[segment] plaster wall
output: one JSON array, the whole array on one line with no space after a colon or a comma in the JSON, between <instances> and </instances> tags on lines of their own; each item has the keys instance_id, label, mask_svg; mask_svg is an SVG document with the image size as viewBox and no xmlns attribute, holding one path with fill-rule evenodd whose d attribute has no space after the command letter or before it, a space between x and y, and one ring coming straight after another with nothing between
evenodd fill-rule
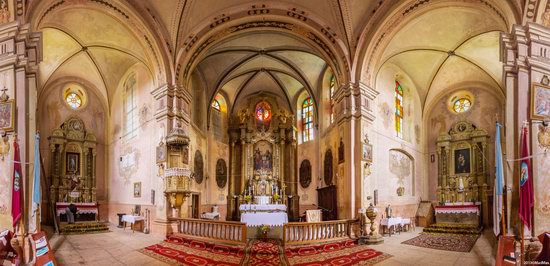
<instances>
[{"instance_id":1,"label":"plaster wall","mask_svg":"<svg viewBox=\"0 0 550 266\"><path fill-rule=\"evenodd\" d=\"M154 88L150 75L142 65L138 64L131 68L120 82L117 90L114 94L111 106L111 117L109 124L108 164L109 181L108 185L109 205L114 207L109 208L109 218L111 222L118 222L114 219L117 212L124 212L128 213L138 204L144 206L151 205L152 190L155 190L155 202L159 204L164 202L162 192L158 189L162 179L157 176L156 157L156 146L160 143L162 126L158 125L153 116L153 98L150 93ZM135 73L136 81L137 103L138 112L137 119L137 135L131 138L124 134L124 113L123 104L124 90L123 86L128 77ZM134 187L137 183L141 183L141 189L139 195L134 195Z\"/></svg>"}]
</instances>

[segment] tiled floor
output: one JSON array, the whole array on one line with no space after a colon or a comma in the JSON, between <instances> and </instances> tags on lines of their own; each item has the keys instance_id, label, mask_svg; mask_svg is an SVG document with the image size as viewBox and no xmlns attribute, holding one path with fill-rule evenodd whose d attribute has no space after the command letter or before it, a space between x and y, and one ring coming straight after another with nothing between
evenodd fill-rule
<instances>
[{"instance_id":1,"label":"tiled floor","mask_svg":"<svg viewBox=\"0 0 550 266\"><path fill-rule=\"evenodd\" d=\"M75 235L64 236L56 235L49 240L55 252L55 257L61 265L106 265L110 266L121 265L167 265L137 251L142 248L162 241L164 237L150 234L134 233L130 230L124 230L111 226L112 232L97 234ZM417 227L416 232L407 232L383 238L385 243L371 247L394 256L378 265L436 265L440 266L453 265L465 266L486 265L494 265L494 258L493 249L489 240L490 231L486 231L484 236L480 237L471 252L467 253L444 251L422 248L400 243L414 237L423 230Z\"/></svg>"}]
</instances>

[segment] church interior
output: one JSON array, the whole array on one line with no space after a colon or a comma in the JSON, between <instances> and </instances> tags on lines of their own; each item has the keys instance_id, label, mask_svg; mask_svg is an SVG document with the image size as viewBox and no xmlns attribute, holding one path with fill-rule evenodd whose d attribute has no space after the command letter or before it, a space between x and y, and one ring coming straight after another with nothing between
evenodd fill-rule
<instances>
[{"instance_id":1,"label":"church interior","mask_svg":"<svg viewBox=\"0 0 550 266\"><path fill-rule=\"evenodd\" d=\"M0 262L4 265L474 265L503 265L550 264L550 161L550 2L546 0L259 0L0 0Z\"/></svg>"}]
</instances>

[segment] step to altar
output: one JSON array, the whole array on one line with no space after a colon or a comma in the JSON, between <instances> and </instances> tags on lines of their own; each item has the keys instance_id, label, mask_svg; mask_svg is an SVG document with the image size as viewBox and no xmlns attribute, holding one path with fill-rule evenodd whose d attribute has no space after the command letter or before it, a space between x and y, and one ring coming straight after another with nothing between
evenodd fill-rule
<instances>
[{"instance_id":1,"label":"step to altar","mask_svg":"<svg viewBox=\"0 0 550 266\"><path fill-rule=\"evenodd\" d=\"M429 226L423 229L423 233L455 234L462 235L477 235L481 234L483 228L468 224L456 224L440 223L436 223Z\"/></svg>"},{"instance_id":2,"label":"step to altar","mask_svg":"<svg viewBox=\"0 0 550 266\"><path fill-rule=\"evenodd\" d=\"M108 232L109 230L108 225L104 223L98 222L78 222L80 223L68 224L61 224L60 229L61 234L78 234L93 233Z\"/></svg>"}]
</instances>

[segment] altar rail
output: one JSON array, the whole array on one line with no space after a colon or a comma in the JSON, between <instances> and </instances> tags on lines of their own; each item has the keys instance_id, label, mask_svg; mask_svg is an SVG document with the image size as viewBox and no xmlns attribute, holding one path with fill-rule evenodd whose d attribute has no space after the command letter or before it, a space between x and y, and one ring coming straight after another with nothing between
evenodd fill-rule
<instances>
[{"instance_id":1,"label":"altar rail","mask_svg":"<svg viewBox=\"0 0 550 266\"><path fill-rule=\"evenodd\" d=\"M205 240L212 240L232 244L247 244L246 233L246 223L227 221L220 221L184 218L174 218L170 220L178 220L178 229L179 233Z\"/></svg>"},{"instance_id":2,"label":"altar rail","mask_svg":"<svg viewBox=\"0 0 550 266\"><path fill-rule=\"evenodd\" d=\"M347 239L351 238L351 225L357 221L354 220L337 220L333 221L328 221L308 223L300 222L294 222L288 223L283 226L283 245L294 245L307 244L315 242L320 242L338 240Z\"/></svg>"}]
</instances>

